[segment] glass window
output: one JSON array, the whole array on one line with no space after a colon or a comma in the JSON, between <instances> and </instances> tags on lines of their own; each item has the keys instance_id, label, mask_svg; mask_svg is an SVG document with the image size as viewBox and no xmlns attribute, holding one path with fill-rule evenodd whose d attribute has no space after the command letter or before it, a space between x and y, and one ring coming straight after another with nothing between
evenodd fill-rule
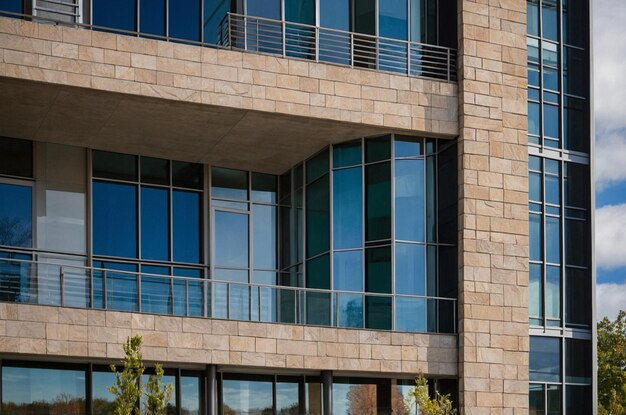
<instances>
[{"instance_id":1,"label":"glass window","mask_svg":"<svg viewBox=\"0 0 626 415\"><path fill-rule=\"evenodd\" d=\"M527 34L537 36L539 36L539 9L538 0L527 0Z\"/></svg>"},{"instance_id":2,"label":"glass window","mask_svg":"<svg viewBox=\"0 0 626 415\"><path fill-rule=\"evenodd\" d=\"M306 284L307 288L330 289L330 270L329 255L325 254L315 258L306 262Z\"/></svg>"},{"instance_id":3,"label":"glass window","mask_svg":"<svg viewBox=\"0 0 626 415\"><path fill-rule=\"evenodd\" d=\"M143 259L160 260L165 261L169 260L169 190L161 188L145 187L141 187L141 256Z\"/></svg>"},{"instance_id":4,"label":"glass window","mask_svg":"<svg viewBox=\"0 0 626 415\"><path fill-rule=\"evenodd\" d=\"M547 415L562 415L562 400L561 385L546 385L547 399Z\"/></svg>"},{"instance_id":5,"label":"glass window","mask_svg":"<svg viewBox=\"0 0 626 415\"><path fill-rule=\"evenodd\" d=\"M396 243L395 248L395 286L396 294L421 295L425 295L425 246L423 245L400 243Z\"/></svg>"},{"instance_id":6,"label":"glass window","mask_svg":"<svg viewBox=\"0 0 626 415\"><path fill-rule=\"evenodd\" d=\"M165 8L166 0L140 0L140 8L139 6L140 14L140 26L139 31L142 33L164 36L165 35L166 21L166 12Z\"/></svg>"},{"instance_id":7,"label":"glass window","mask_svg":"<svg viewBox=\"0 0 626 415\"><path fill-rule=\"evenodd\" d=\"M528 130L529 134L534 135L540 135L540 108L539 104L532 102L528 102Z\"/></svg>"},{"instance_id":8,"label":"glass window","mask_svg":"<svg viewBox=\"0 0 626 415\"><path fill-rule=\"evenodd\" d=\"M420 242L425 240L425 233L424 190L425 185L424 172L424 159L416 160L397 160L395 164L395 236L396 240L416 241Z\"/></svg>"},{"instance_id":9,"label":"glass window","mask_svg":"<svg viewBox=\"0 0 626 415\"><path fill-rule=\"evenodd\" d=\"M427 327L426 320L427 315L426 310L426 299L422 298L400 297L396 297L395 306L395 331L418 332L427 332Z\"/></svg>"},{"instance_id":10,"label":"glass window","mask_svg":"<svg viewBox=\"0 0 626 415\"><path fill-rule=\"evenodd\" d=\"M93 232L94 254L99 255L137 258L137 190L135 185L94 181L93 186Z\"/></svg>"},{"instance_id":11,"label":"glass window","mask_svg":"<svg viewBox=\"0 0 626 415\"><path fill-rule=\"evenodd\" d=\"M571 415L583 415L593 413L592 405L593 401L592 396L592 390L591 386L586 386L566 385L565 389L566 391L566 405L565 403L566 414Z\"/></svg>"},{"instance_id":12,"label":"glass window","mask_svg":"<svg viewBox=\"0 0 626 415\"><path fill-rule=\"evenodd\" d=\"M565 302L565 310L566 324L579 325L589 325L590 321L592 303L591 302L591 283L588 270L584 270L573 268L566 268L566 278L565 285L566 289Z\"/></svg>"},{"instance_id":13,"label":"glass window","mask_svg":"<svg viewBox=\"0 0 626 415\"><path fill-rule=\"evenodd\" d=\"M329 172L329 154L327 149L317 155L306 161L306 180L307 184L308 184L325 174Z\"/></svg>"},{"instance_id":14,"label":"glass window","mask_svg":"<svg viewBox=\"0 0 626 415\"><path fill-rule=\"evenodd\" d=\"M214 259L216 266L220 266L240 268L248 268L249 264L248 233L248 215L244 214L220 211L215 211L214 216L214 245L215 257Z\"/></svg>"},{"instance_id":15,"label":"glass window","mask_svg":"<svg viewBox=\"0 0 626 415\"><path fill-rule=\"evenodd\" d=\"M570 150L584 152L589 152L589 127L588 106L585 100L564 96L563 121L563 131L564 147Z\"/></svg>"},{"instance_id":16,"label":"glass window","mask_svg":"<svg viewBox=\"0 0 626 415\"><path fill-rule=\"evenodd\" d=\"M385 240L391 238L391 181L390 162L385 162L366 166L366 241Z\"/></svg>"},{"instance_id":17,"label":"glass window","mask_svg":"<svg viewBox=\"0 0 626 415\"><path fill-rule=\"evenodd\" d=\"M170 399L166 405L166 415L175 415L177 411L176 410L176 380L175 376L167 375L163 375L162 380L163 386L168 385L172 385L172 395ZM145 384L149 381L150 375L143 374L141 378L141 383ZM141 406L147 414L145 397L141 397Z\"/></svg>"},{"instance_id":18,"label":"glass window","mask_svg":"<svg viewBox=\"0 0 626 415\"><path fill-rule=\"evenodd\" d=\"M280 377L276 383L276 413L279 415L293 415L300 413L299 390L299 378L286 378Z\"/></svg>"},{"instance_id":19,"label":"glass window","mask_svg":"<svg viewBox=\"0 0 626 415\"><path fill-rule=\"evenodd\" d=\"M376 0L362 0L354 2L354 30L356 33L360 33L372 35L376 34Z\"/></svg>"},{"instance_id":20,"label":"glass window","mask_svg":"<svg viewBox=\"0 0 626 415\"><path fill-rule=\"evenodd\" d=\"M285 20L289 22L293 22L311 25L315 24L315 0L284 0L285 16Z\"/></svg>"},{"instance_id":21,"label":"glass window","mask_svg":"<svg viewBox=\"0 0 626 415\"><path fill-rule=\"evenodd\" d=\"M170 182L169 160L147 157L141 157L140 161L141 177L141 182L168 186Z\"/></svg>"},{"instance_id":22,"label":"glass window","mask_svg":"<svg viewBox=\"0 0 626 415\"><path fill-rule=\"evenodd\" d=\"M223 409L224 413L240 414L273 413L273 382L271 376L252 376L223 374L222 389Z\"/></svg>"},{"instance_id":23,"label":"glass window","mask_svg":"<svg viewBox=\"0 0 626 415\"><path fill-rule=\"evenodd\" d=\"M391 306L392 302L390 297L366 296L365 301L365 324L366 328L382 330L391 330L392 324L392 308Z\"/></svg>"},{"instance_id":24,"label":"glass window","mask_svg":"<svg viewBox=\"0 0 626 415\"><path fill-rule=\"evenodd\" d=\"M530 336L530 359L529 368L531 381L559 382L561 378L561 362L560 339L558 338Z\"/></svg>"},{"instance_id":25,"label":"glass window","mask_svg":"<svg viewBox=\"0 0 626 415\"><path fill-rule=\"evenodd\" d=\"M197 263L201 262L202 255L201 232L202 223L201 218L201 194L194 192L174 190L172 204L173 212L172 216L173 226L173 261L180 262Z\"/></svg>"},{"instance_id":26,"label":"glass window","mask_svg":"<svg viewBox=\"0 0 626 415\"><path fill-rule=\"evenodd\" d=\"M529 172L529 200L534 201L541 202L543 198L542 195L542 178L541 173L533 172Z\"/></svg>"},{"instance_id":27,"label":"glass window","mask_svg":"<svg viewBox=\"0 0 626 415\"><path fill-rule=\"evenodd\" d=\"M544 385L540 384L529 384L529 415L545 415L545 394Z\"/></svg>"},{"instance_id":28,"label":"glass window","mask_svg":"<svg viewBox=\"0 0 626 415\"><path fill-rule=\"evenodd\" d=\"M19 247L32 247L32 217L33 213L32 204L32 187L2 183L0 183L0 225L0 245Z\"/></svg>"},{"instance_id":29,"label":"glass window","mask_svg":"<svg viewBox=\"0 0 626 415\"><path fill-rule=\"evenodd\" d=\"M137 157L132 155L99 151L92 151L93 175L95 177L129 181L137 181Z\"/></svg>"},{"instance_id":30,"label":"glass window","mask_svg":"<svg viewBox=\"0 0 626 415\"><path fill-rule=\"evenodd\" d=\"M527 53L529 65L531 63L539 63L539 42L538 40L533 38L527 37Z\"/></svg>"},{"instance_id":31,"label":"glass window","mask_svg":"<svg viewBox=\"0 0 626 415\"><path fill-rule=\"evenodd\" d=\"M560 235L561 237L559 218L551 217L546 217L546 227L545 231L546 235L546 261L548 262L557 264L560 263L561 257L561 244Z\"/></svg>"},{"instance_id":32,"label":"glass window","mask_svg":"<svg viewBox=\"0 0 626 415\"><path fill-rule=\"evenodd\" d=\"M339 327L362 328L364 323L363 320L363 296L359 294L337 294L337 324Z\"/></svg>"},{"instance_id":33,"label":"glass window","mask_svg":"<svg viewBox=\"0 0 626 415\"><path fill-rule=\"evenodd\" d=\"M362 247L363 241L363 212L362 179L362 169L359 167L339 170L333 172L333 245L335 249L354 248Z\"/></svg>"},{"instance_id":34,"label":"glass window","mask_svg":"<svg viewBox=\"0 0 626 415\"><path fill-rule=\"evenodd\" d=\"M542 0L542 36L547 39L558 40L557 4L555 0Z\"/></svg>"},{"instance_id":35,"label":"glass window","mask_svg":"<svg viewBox=\"0 0 626 415\"><path fill-rule=\"evenodd\" d=\"M277 262L276 258L277 254L277 228L276 207L272 206L254 204L253 208L253 267L256 269L277 269Z\"/></svg>"},{"instance_id":36,"label":"glass window","mask_svg":"<svg viewBox=\"0 0 626 415\"><path fill-rule=\"evenodd\" d=\"M326 175L307 186L306 201L306 245L307 257L311 257L319 254L328 251L330 247L330 200L329 177Z\"/></svg>"},{"instance_id":37,"label":"glass window","mask_svg":"<svg viewBox=\"0 0 626 415\"><path fill-rule=\"evenodd\" d=\"M388 245L384 247L370 248L366 249L366 284L365 288L367 292L378 293L391 293L391 249Z\"/></svg>"},{"instance_id":38,"label":"glass window","mask_svg":"<svg viewBox=\"0 0 626 415\"><path fill-rule=\"evenodd\" d=\"M560 267L550 266L546 266L546 285L545 289L546 301L546 318L560 319L561 315L560 309L561 307L560 295L561 291L561 271Z\"/></svg>"},{"instance_id":39,"label":"glass window","mask_svg":"<svg viewBox=\"0 0 626 415\"><path fill-rule=\"evenodd\" d=\"M407 21L407 6L408 4L406 0L388 0L379 2L379 35L383 37L395 39L407 40L407 30L408 26Z\"/></svg>"},{"instance_id":40,"label":"glass window","mask_svg":"<svg viewBox=\"0 0 626 415\"><path fill-rule=\"evenodd\" d=\"M376 409L377 397L377 389L376 384L361 384L355 379L335 379L332 386L333 405L332 414L368 414L377 413Z\"/></svg>"},{"instance_id":41,"label":"glass window","mask_svg":"<svg viewBox=\"0 0 626 415\"><path fill-rule=\"evenodd\" d=\"M360 140L342 144L333 146L333 168L347 167L361 164L362 159L361 154L361 141ZM341 1L333 0L322 0L322 2L328 2L334 4L341 4Z\"/></svg>"},{"instance_id":42,"label":"glass window","mask_svg":"<svg viewBox=\"0 0 626 415\"><path fill-rule=\"evenodd\" d=\"M247 172L243 171L216 167L212 168L211 182L212 186L211 190L213 198L235 199L244 200L248 200L248 177Z\"/></svg>"},{"instance_id":43,"label":"glass window","mask_svg":"<svg viewBox=\"0 0 626 415\"><path fill-rule=\"evenodd\" d=\"M181 376L180 379L181 396L180 401L180 413L183 415L200 415L200 379L196 376Z\"/></svg>"},{"instance_id":44,"label":"glass window","mask_svg":"<svg viewBox=\"0 0 626 415\"><path fill-rule=\"evenodd\" d=\"M0 138L0 175L7 175L23 177L33 177L33 146L31 141L9 138ZM10 11L21 13L21 8L18 12L15 7L11 6L11 1L7 4L3 3L0 9Z\"/></svg>"},{"instance_id":45,"label":"glass window","mask_svg":"<svg viewBox=\"0 0 626 415\"><path fill-rule=\"evenodd\" d=\"M543 278L542 265L531 263L529 270L529 316L535 320L543 318ZM544 324L540 321L532 321L536 324Z\"/></svg>"},{"instance_id":46,"label":"glass window","mask_svg":"<svg viewBox=\"0 0 626 415\"><path fill-rule=\"evenodd\" d=\"M2 371L2 394L3 414L20 414L24 413L36 415L41 415L59 413L67 413L81 415L86 413L85 403L86 397L85 371L79 370L65 370L3 366Z\"/></svg>"},{"instance_id":47,"label":"glass window","mask_svg":"<svg viewBox=\"0 0 626 415\"><path fill-rule=\"evenodd\" d=\"M104 308L104 298L103 300L105 282L104 277L106 274L106 305L108 309L124 311L138 311L138 306L137 293L138 289L137 284L137 266L133 264L97 261L93 261L93 267L97 269L106 269L106 271L95 270L93 278L94 294L94 305L99 308Z\"/></svg>"},{"instance_id":48,"label":"glass window","mask_svg":"<svg viewBox=\"0 0 626 415\"><path fill-rule=\"evenodd\" d=\"M354 291L363 292L363 253L360 249L355 251L343 251L335 252L333 256L333 279L334 277L333 289L341 291Z\"/></svg>"},{"instance_id":49,"label":"glass window","mask_svg":"<svg viewBox=\"0 0 626 415\"><path fill-rule=\"evenodd\" d=\"M370 138L365 140L365 162L368 163L387 160L391 158L391 141L389 136L382 136L384 137Z\"/></svg>"},{"instance_id":50,"label":"glass window","mask_svg":"<svg viewBox=\"0 0 626 415\"><path fill-rule=\"evenodd\" d=\"M102 372L94 371L92 374L92 407L93 415L109 415L114 413L115 404L114 403L114 396L107 389L115 384L115 375L111 372Z\"/></svg>"},{"instance_id":51,"label":"glass window","mask_svg":"<svg viewBox=\"0 0 626 415\"><path fill-rule=\"evenodd\" d=\"M544 136L555 139L559 139L560 135L559 134L560 127L559 126L559 115L558 106L544 104Z\"/></svg>"},{"instance_id":52,"label":"glass window","mask_svg":"<svg viewBox=\"0 0 626 415\"><path fill-rule=\"evenodd\" d=\"M575 48L565 47L563 49L563 91L566 93L583 97L587 97L588 91L588 77L587 73L589 64L587 58L586 52Z\"/></svg>"},{"instance_id":53,"label":"glass window","mask_svg":"<svg viewBox=\"0 0 626 415\"><path fill-rule=\"evenodd\" d=\"M589 244L590 237L587 222L573 219L569 219L565 221L565 237L566 263L569 265L584 266L588 266Z\"/></svg>"},{"instance_id":54,"label":"glass window","mask_svg":"<svg viewBox=\"0 0 626 415\"><path fill-rule=\"evenodd\" d=\"M136 31L136 6L135 1L123 0L93 0L92 7L93 24L97 26L116 29L132 31Z\"/></svg>"},{"instance_id":55,"label":"glass window","mask_svg":"<svg viewBox=\"0 0 626 415\"><path fill-rule=\"evenodd\" d=\"M529 232L530 258L531 260L540 261L543 259L542 246L543 237L542 236L541 215L533 214L529 214Z\"/></svg>"},{"instance_id":56,"label":"glass window","mask_svg":"<svg viewBox=\"0 0 626 415\"><path fill-rule=\"evenodd\" d=\"M574 383L591 384L592 378L592 341L567 338L569 339L565 339L565 371L566 377L565 382Z\"/></svg>"},{"instance_id":57,"label":"glass window","mask_svg":"<svg viewBox=\"0 0 626 415\"><path fill-rule=\"evenodd\" d=\"M331 324L331 293L315 292L307 292L305 295L306 303L305 301L306 313L306 320L305 324L327 326Z\"/></svg>"},{"instance_id":58,"label":"glass window","mask_svg":"<svg viewBox=\"0 0 626 415\"><path fill-rule=\"evenodd\" d=\"M253 16L262 17L279 20L280 18L281 10L280 1L276 0L246 0L246 15Z\"/></svg>"},{"instance_id":59,"label":"glass window","mask_svg":"<svg viewBox=\"0 0 626 415\"><path fill-rule=\"evenodd\" d=\"M204 289L205 283L202 281L196 281L190 280L190 278L201 279L203 274L201 269L185 268L174 267L173 271L173 275L179 277L186 277L186 279L180 279L174 280L173 287L173 311L175 315L203 317L204 313Z\"/></svg>"},{"instance_id":60,"label":"glass window","mask_svg":"<svg viewBox=\"0 0 626 415\"><path fill-rule=\"evenodd\" d=\"M588 47L587 46L588 31L579 29L589 26L589 17L588 2L576 0L562 0L562 6L563 14L562 21L563 43L584 48Z\"/></svg>"},{"instance_id":61,"label":"glass window","mask_svg":"<svg viewBox=\"0 0 626 415\"><path fill-rule=\"evenodd\" d=\"M200 13L200 0L177 0L169 2L169 37L177 39L196 41L200 41L200 26L201 22Z\"/></svg>"},{"instance_id":62,"label":"glass window","mask_svg":"<svg viewBox=\"0 0 626 415\"><path fill-rule=\"evenodd\" d=\"M252 200L256 202L269 203L276 204L277 182L277 176L259 173L252 173L251 177L252 183Z\"/></svg>"},{"instance_id":63,"label":"glass window","mask_svg":"<svg viewBox=\"0 0 626 415\"><path fill-rule=\"evenodd\" d=\"M23 0L5 0L7 1L3 1L0 5L0 10L16 13L23 13ZM0 16L4 15L0 13Z\"/></svg>"},{"instance_id":64,"label":"glass window","mask_svg":"<svg viewBox=\"0 0 626 415\"><path fill-rule=\"evenodd\" d=\"M158 275L168 276L171 273L169 267L141 265L142 274L141 279L141 311L146 313L163 314L171 314L170 305L172 305L171 280L168 278L159 277Z\"/></svg>"},{"instance_id":65,"label":"glass window","mask_svg":"<svg viewBox=\"0 0 626 415\"><path fill-rule=\"evenodd\" d=\"M227 0L204 0L204 42L212 44L216 44L221 43L223 34L221 25L228 12L235 11L231 9L231 1Z\"/></svg>"},{"instance_id":66,"label":"glass window","mask_svg":"<svg viewBox=\"0 0 626 415\"><path fill-rule=\"evenodd\" d=\"M194 189L203 189L203 165L201 164L176 161L171 161L172 169L172 176L173 186Z\"/></svg>"},{"instance_id":67,"label":"glass window","mask_svg":"<svg viewBox=\"0 0 626 415\"><path fill-rule=\"evenodd\" d=\"M542 41L542 49L543 47L542 56L543 64L548 65L554 67L558 67L558 48L557 44L545 41Z\"/></svg>"}]
</instances>

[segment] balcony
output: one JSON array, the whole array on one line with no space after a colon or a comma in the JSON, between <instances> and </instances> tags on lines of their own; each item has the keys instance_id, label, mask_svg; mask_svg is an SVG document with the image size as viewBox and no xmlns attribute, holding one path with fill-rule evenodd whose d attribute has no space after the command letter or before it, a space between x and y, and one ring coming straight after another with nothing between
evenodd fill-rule
<instances>
[{"instance_id":1,"label":"balcony","mask_svg":"<svg viewBox=\"0 0 626 415\"><path fill-rule=\"evenodd\" d=\"M382 311L378 317L390 320L392 331L423 333L456 333L456 299L427 296L397 295L311 289L298 287L276 286L142 273L56 263L45 260L33 260L2 258L0 262L0 301L18 303L89 309L110 310L165 315L331 327L388 330L364 320L365 307L377 307L388 302L390 315ZM396 307L409 307L415 310L415 321L400 321L394 318ZM51 255L39 253L47 258Z\"/></svg>"},{"instance_id":2,"label":"balcony","mask_svg":"<svg viewBox=\"0 0 626 415\"><path fill-rule=\"evenodd\" d=\"M269 54L320 62L336 64L353 68L362 68L411 76L428 78L452 82L456 82L456 51L445 47L382 37L278 20L229 13L223 23L221 33L221 46L244 51Z\"/></svg>"}]
</instances>

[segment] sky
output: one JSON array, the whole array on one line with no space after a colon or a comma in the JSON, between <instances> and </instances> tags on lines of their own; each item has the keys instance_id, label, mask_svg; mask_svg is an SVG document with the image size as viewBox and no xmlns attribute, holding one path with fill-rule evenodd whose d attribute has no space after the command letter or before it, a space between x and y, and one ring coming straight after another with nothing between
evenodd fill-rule
<instances>
[{"instance_id":1,"label":"sky","mask_svg":"<svg viewBox=\"0 0 626 415\"><path fill-rule=\"evenodd\" d=\"M594 65L596 141L595 150L596 206L595 219L595 242L597 273L597 285L596 296L598 321L605 316L614 319L620 309L626 309L626 79L624 66L626 62L626 26L623 19L626 15L626 0L593 0L593 16L594 32L593 45Z\"/></svg>"}]
</instances>

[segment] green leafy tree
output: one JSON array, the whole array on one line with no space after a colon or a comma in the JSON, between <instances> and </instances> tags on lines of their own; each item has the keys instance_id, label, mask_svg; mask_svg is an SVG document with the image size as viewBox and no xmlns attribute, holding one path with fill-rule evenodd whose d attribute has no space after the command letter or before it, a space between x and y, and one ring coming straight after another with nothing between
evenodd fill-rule
<instances>
[{"instance_id":1,"label":"green leafy tree","mask_svg":"<svg viewBox=\"0 0 626 415\"><path fill-rule=\"evenodd\" d=\"M598 411L600 415L621 415L626 414L626 311L621 310L615 321L611 321L606 317L598 323L597 328L598 379Z\"/></svg>"},{"instance_id":2,"label":"green leafy tree","mask_svg":"<svg viewBox=\"0 0 626 415\"><path fill-rule=\"evenodd\" d=\"M171 384L163 385L162 380L164 371L161 365L158 362L155 366L155 375L150 375L149 380L146 385L145 398L146 396L145 407L145 415L166 415L168 403L172 396L172 392L173 388Z\"/></svg>"},{"instance_id":3,"label":"green leafy tree","mask_svg":"<svg viewBox=\"0 0 626 415\"><path fill-rule=\"evenodd\" d=\"M140 415L138 404L141 394L141 390L140 379L145 369L140 350L142 342L141 336L134 336L127 339L123 347L125 355L123 362L123 371L118 371L115 365L111 365L111 370L116 374L116 382L114 386L109 387L109 392L115 395L114 406L114 415Z\"/></svg>"},{"instance_id":4,"label":"green leafy tree","mask_svg":"<svg viewBox=\"0 0 626 415\"><path fill-rule=\"evenodd\" d=\"M428 380L421 374L416 377L416 386L409 393L409 404L412 408L414 404L418 407L420 415L456 415L456 409L454 409L449 395L441 395L437 390L435 398L430 398L428 391Z\"/></svg>"}]
</instances>

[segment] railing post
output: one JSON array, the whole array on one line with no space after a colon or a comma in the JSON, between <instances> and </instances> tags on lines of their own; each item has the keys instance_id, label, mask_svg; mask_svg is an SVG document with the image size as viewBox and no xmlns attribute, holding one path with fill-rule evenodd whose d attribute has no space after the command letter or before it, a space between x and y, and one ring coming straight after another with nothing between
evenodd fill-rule
<instances>
[{"instance_id":1,"label":"railing post","mask_svg":"<svg viewBox=\"0 0 626 415\"><path fill-rule=\"evenodd\" d=\"M186 307L185 312L185 316L189 316L189 280L186 279L185 282L185 288L186 302L185 300Z\"/></svg>"},{"instance_id":2,"label":"railing post","mask_svg":"<svg viewBox=\"0 0 626 415\"><path fill-rule=\"evenodd\" d=\"M282 29L282 56L285 57L286 55L286 23L284 19L281 23Z\"/></svg>"},{"instance_id":3,"label":"railing post","mask_svg":"<svg viewBox=\"0 0 626 415\"><path fill-rule=\"evenodd\" d=\"M88 285L89 293L88 291L89 300L89 304L88 308L94 308L94 298L93 291L94 293L93 274L93 268L89 268L91 269L86 270L88 275Z\"/></svg>"},{"instance_id":4,"label":"railing post","mask_svg":"<svg viewBox=\"0 0 626 415\"><path fill-rule=\"evenodd\" d=\"M136 275L137 291L136 289L137 299L137 305L136 310L139 312L141 312L141 296L142 298L141 291L141 274L137 273Z\"/></svg>"},{"instance_id":5,"label":"railing post","mask_svg":"<svg viewBox=\"0 0 626 415\"><path fill-rule=\"evenodd\" d=\"M411 74L411 42L407 42L407 75L410 76Z\"/></svg>"},{"instance_id":6,"label":"railing post","mask_svg":"<svg viewBox=\"0 0 626 415\"><path fill-rule=\"evenodd\" d=\"M233 39L232 30L232 15L228 12L227 19L227 34L226 32L227 40L227 47L233 48L233 42L232 37Z\"/></svg>"},{"instance_id":7,"label":"railing post","mask_svg":"<svg viewBox=\"0 0 626 415\"><path fill-rule=\"evenodd\" d=\"M60 305L63 306L64 306L64 267L62 266L59 267L60 287Z\"/></svg>"},{"instance_id":8,"label":"railing post","mask_svg":"<svg viewBox=\"0 0 626 415\"><path fill-rule=\"evenodd\" d=\"M227 283L226 286L226 319L230 319L230 283Z\"/></svg>"},{"instance_id":9,"label":"railing post","mask_svg":"<svg viewBox=\"0 0 626 415\"><path fill-rule=\"evenodd\" d=\"M315 28L315 61L318 62L319 62L319 58L320 40L320 29L317 25Z\"/></svg>"},{"instance_id":10,"label":"railing post","mask_svg":"<svg viewBox=\"0 0 626 415\"><path fill-rule=\"evenodd\" d=\"M451 74L450 61L451 63L450 55L451 51L450 48L447 48L447 81L450 82L451 80Z\"/></svg>"},{"instance_id":11,"label":"railing post","mask_svg":"<svg viewBox=\"0 0 626 415\"><path fill-rule=\"evenodd\" d=\"M103 283L102 281L103 296L103 308L106 310L108 307L107 290L107 286L106 282L107 278L107 271L103 269L102 274Z\"/></svg>"},{"instance_id":12,"label":"railing post","mask_svg":"<svg viewBox=\"0 0 626 415\"><path fill-rule=\"evenodd\" d=\"M350 32L350 66L353 67L354 67L354 33L352 32Z\"/></svg>"},{"instance_id":13,"label":"railing post","mask_svg":"<svg viewBox=\"0 0 626 415\"><path fill-rule=\"evenodd\" d=\"M172 275L169 279L170 281L169 299L170 305L169 310L170 308L170 314L173 315L174 315L174 279Z\"/></svg>"}]
</instances>

